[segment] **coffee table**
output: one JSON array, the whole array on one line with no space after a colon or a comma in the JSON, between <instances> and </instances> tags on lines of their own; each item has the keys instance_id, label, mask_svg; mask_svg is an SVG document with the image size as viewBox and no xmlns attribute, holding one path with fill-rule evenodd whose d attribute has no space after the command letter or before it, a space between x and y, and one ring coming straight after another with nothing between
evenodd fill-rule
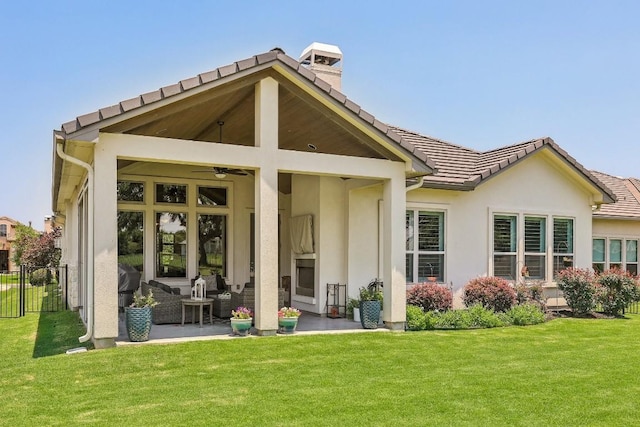
<instances>
[{"instance_id":1,"label":"coffee table","mask_svg":"<svg viewBox=\"0 0 640 427\"><path fill-rule=\"evenodd\" d=\"M185 316L185 307L190 306L194 307L192 311L192 323L195 323L195 306L196 307L199 307L199 319L200 327L203 328L203 308L205 305L209 305L210 324L213 324L213 299L209 298L205 298L200 300L187 298L181 300L182 304L182 326L184 326Z\"/></svg>"}]
</instances>

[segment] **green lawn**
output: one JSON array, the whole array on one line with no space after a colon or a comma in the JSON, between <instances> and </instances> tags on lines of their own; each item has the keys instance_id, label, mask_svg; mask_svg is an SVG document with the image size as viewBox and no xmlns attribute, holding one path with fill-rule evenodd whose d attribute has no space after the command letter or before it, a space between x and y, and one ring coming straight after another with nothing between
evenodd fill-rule
<instances>
[{"instance_id":1,"label":"green lawn","mask_svg":"<svg viewBox=\"0 0 640 427\"><path fill-rule=\"evenodd\" d=\"M558 426L583 425L622 426L637 425L640 400L640 315L614 320L560 319L538 326L476 330L246 338L178 344L132 346L68 355L62 354L66 348L78 346L76 339L83 331L74 313L33 314L21 319L0 319L0 394L1 404L0 425L112 425L313 426L524 425Z\"/></svg>"}]
</instances>

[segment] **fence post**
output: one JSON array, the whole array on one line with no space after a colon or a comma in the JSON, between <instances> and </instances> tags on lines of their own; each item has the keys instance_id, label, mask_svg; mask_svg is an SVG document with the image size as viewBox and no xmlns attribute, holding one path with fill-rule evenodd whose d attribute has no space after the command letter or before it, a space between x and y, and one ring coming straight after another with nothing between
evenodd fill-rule
<instances>
[{"instance_id":1,"label":"fence post","mask_svg":"<svg viewBox=\"0 0 640 427\"><path fill-rule=\"evenodd\" d=\"M25 278L26 270L24 265L20 265L20 284L18 296L19 310L19 317L23 317L25 314Z\"/></svg>"}]
</instances>

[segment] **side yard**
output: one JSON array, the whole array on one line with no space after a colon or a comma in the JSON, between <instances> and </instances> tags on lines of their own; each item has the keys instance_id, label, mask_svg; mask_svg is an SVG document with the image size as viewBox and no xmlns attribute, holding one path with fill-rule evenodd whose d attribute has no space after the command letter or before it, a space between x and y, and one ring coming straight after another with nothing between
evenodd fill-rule
<instances>
[{"instance_id":1,"label":"side yard","mask_svg":"<svg viewBox=\"0 0 640 427\"><path fill-rule=\"evenodd\" d=\"M1 410L0 425L77 425L91 423L102 425L266 425L592 425L631 425L637 422L637 408L640 403L640 345L640 315L616 319L557 319L541 325L480 330L267 337L164 345L134 346L66 355L62 354L66 348L77 347L78 323L75 313L63 312L0 320L1 347L0 382ZM42 346L43 334L56 345Z\"/></svg>"}]
</instances>

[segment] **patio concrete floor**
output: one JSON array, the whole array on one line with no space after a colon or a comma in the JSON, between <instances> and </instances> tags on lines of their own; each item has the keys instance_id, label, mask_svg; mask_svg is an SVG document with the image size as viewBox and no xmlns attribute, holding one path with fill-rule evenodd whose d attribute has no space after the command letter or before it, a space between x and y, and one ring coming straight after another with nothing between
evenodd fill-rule
<instances>
[{"instance_id":1,"label":"patio concrete floor","mask_svg":"<svg viewBox=\"0 0 640 427\"><path fill-rule=\"evenodd\" d=\"M198 323L174 324L152 325L148 342L130 342L127 335L124 319L124 313L119 313L119 334L116 342L116 346L144 344L165 344L177 342L222 339L241 339L246 337L232 336L229 319L213 318L214 324L208 324L208 316L205 316L205 322L201 329ZM376 329L363 329L359 322L342 318L330 318L304 312L299 319L295 335L345 333L357 333L389 331L382 324ZM249 337L257 337L256 329L252 328Z\"/></svg>"}]
</instances>

